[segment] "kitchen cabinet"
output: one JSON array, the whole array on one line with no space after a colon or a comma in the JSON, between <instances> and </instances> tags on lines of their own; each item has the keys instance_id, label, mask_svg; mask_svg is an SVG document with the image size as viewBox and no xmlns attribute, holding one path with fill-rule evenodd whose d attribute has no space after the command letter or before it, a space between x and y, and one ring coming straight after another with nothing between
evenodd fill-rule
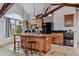
<instances>
[{"instance_id":1,"label":"kitchen cabinet","mask_svg":"<svg viewBox=\"0 0 79 59\"><path fill-rule=\"evenodd\" d=\"M67 14L69 15L64 15L64 22L65 24L64 23L65 27L70 27L74 25L74 14Z\"/></svg>"},{"instance_id":2,"label":"kitchen cabinet","mask_svg":"<svg viewBox=\"0 0 79 59\"><path fill-rule=\"evenodd\" d=\"M35 41L39 43L39 48L37 45L37 49L39 49L39 51L45 53L49 51L51 47L50 39L51 41L50 35L42 34L30 34L32 35L28 34L21 34L21 46L23 49L25 53L25 48L27 47L28 43L28 41Z\"/></svg>"},{"instance_id":3,"label":"kitchen cabinet","mask_svg":"<svg viewBox=\"0 0 79 59\"><path fill-rule=\"evenodd\" d=\"M51 36L51 43L59 44L63 44L64 38L63 37L63 33L52 33Z\"/></svg>"},{"instance_id":4,"label":"kitchen cabinet","mask_svg":"<svg viewBox=\"0 0 79 59\"><path fill-rule=\"evenodd\" d=\"M36 19L36 23L37 27L42 28L43 23L44 19Z\"/></svg>"}]
</instances>

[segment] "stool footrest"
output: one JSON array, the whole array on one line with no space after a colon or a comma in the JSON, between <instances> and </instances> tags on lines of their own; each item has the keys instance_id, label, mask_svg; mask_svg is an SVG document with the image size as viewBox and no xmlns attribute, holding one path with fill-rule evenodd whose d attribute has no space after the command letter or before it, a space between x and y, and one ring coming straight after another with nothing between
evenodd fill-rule
<instances>
[{"instance_id":1,"label":"stool footrest","mask_svg":"<svg viewBox=\"0 0 79 59\"><path fill-rule=\"evenodd\" d=\"M37 49L26 47L26 49L37 51L39 51L39 49Z\"/></svg>"}]
</instances>

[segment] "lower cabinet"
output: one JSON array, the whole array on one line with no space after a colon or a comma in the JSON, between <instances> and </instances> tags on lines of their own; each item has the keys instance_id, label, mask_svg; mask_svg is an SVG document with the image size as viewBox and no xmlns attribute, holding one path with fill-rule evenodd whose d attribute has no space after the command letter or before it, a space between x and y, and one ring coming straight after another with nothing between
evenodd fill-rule
<instances>
[{"instance_id":1,"label":"lower cabinet","mask_svg":"<svg viewBox=\"0 0 79 59\"><path fill-rule=\"evenodd\" d=\"M43 37L39 36L41 37L37 36L29 36L31 37L27 36L21 36L21 45L25 52L25 47L27 47L28 43L28 41L35 41L39 43L39 47L37 44L37 49L39 49L39 51L45 53L50 50L51 47L50 38L49 36L41 36Z\"/></svg>"},{"instance_id":2,"label":"lower cabinet","mask_svg":"<svg viewBox=\"0 0 79 59\"><path fill-rule=\"evenodd\" d=\"M63 41L64 43L63 33L55 33L51 34L51 43L60 44L64 44Z\"/></svg>"}]
</instances>

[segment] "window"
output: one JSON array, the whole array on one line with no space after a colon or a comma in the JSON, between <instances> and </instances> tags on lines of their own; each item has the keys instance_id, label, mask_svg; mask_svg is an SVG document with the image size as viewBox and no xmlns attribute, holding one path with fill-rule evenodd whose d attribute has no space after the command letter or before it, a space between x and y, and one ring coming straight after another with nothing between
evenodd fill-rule
<instances>
[{"instance_id":1,"label":"window","mask_svg":"<svg viewBox=\"0 0 79 59\"><path fill-rule=\"evenodd\" d=\"M22 25L22 21L20 20L10 18L6 18L6 37L10 37L13 33L20 33L22 31L22 27L21 29Z\"/></svg>"}]
</instances>

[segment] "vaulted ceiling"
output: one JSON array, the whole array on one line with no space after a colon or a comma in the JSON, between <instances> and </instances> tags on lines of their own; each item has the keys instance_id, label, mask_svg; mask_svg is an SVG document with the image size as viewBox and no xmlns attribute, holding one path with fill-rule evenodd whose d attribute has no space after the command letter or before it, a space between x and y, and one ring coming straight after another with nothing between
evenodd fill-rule
<instances>
[{"instance_id":1,"label":"vaulted ceiling","mask_svg":"<svg viewBox=\"0 0 79 59\"><path fill-rule=\"evenodd\" d=\"M24 11L24 13L30 16L31 17L33 17L34 15L37 16L35 15L40 14L44 13L45 9L51 4L48 3L18 3L17 6ZM0 3L0 17L2 17L5 13L6 12L7 12L6 8L10 9L8 8L11 8L7 6L9 6L8 3ZM11 4L10 3L10 5L11 5Z\"/></svg>"},{"instance_id":2,"label":"vaulted ceiling","mask_svg":"<svg viewBox=\"0 0 79 59\"><path fill-rule=\"evenodd\" d=\"M49 9L48 12L45 13L46 9L50 6L51 3L18 3L17 6L24 11L24 13L30 16L31 17L33 17L35 14L35 16L41 14L43 14L42 17L46 17L47 15L52 13L57 10L63 7L64 6L77 7L79 7L79 4L72 4L62 3L56 4L52 4L52 6L55 5L53 6L60 5L54 9L52 7L51 12ZM13 4L9 3L0 3L0 17L2 17L7 11L10 7L12 7Z\"/></svg>"},{"instance_id":3,"label":"vaulted ceiling","mask_svg":"<svg viewBox=\"0 0 79 59\"><path fill-rule=\"evenodd\" d=\"M0 10L2 8L3 4L4 3L0 3Z\"/></svg>"},{"instance_id":4,"label":"vaulted ceiling","mask_svg":"<svg viewBox=\"0 0 79 59\"><path fill-rule=\"evenodd\" d=\"M19 7L24 10L25 13L32 17L32 16L36 15L35 16L38 14L40 14L44 13L45 9L46 11L46 8L51 4L47 3L22 3L17 5L19 6Z\"/></svg>"},{"instance_id":5,"label":"vaulted ceiling","mask_svg":"<svg viewBox=\"0 0 79 59\"><path fill-rule=\"evenodd\" d=\"M26 3L24 4L23 2L23 4L19 4L17 5L21 8L25 10L23 11L29 15L29 16L33 17L35 15L36 16L37 15L44 14L40 17L43 18L41 17L45 17L57 10L63 7L63 6L74 7L79 7L79 4L74 4L76 3L72 4L74 3L61 3L55 4L57 3L50 4L52 3L39 3L33 4L35 3L28 3L30 4ZM47 11L49 12L44 13L46 10L50 5L55 6L55 8L51 8L51 10Z\"/></svg>"}]
</instances>

